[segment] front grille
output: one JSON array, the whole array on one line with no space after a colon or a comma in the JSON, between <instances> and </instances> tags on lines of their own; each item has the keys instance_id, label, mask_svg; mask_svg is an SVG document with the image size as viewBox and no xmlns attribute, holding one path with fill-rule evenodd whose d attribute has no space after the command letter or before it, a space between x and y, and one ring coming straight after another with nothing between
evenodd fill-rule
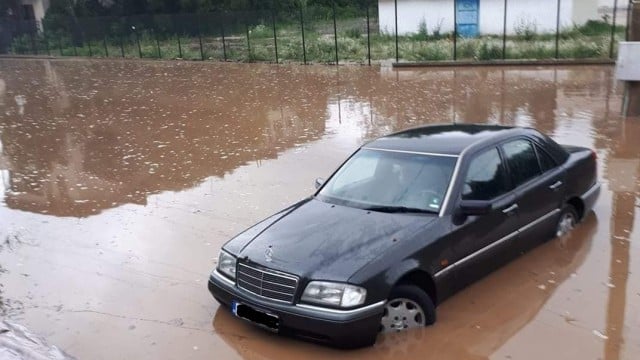
<instances>
[{"instance_id":1,"label":"front grille","mask_svg":"<svg viewBox=\"0 0 640 360\"><path fill-rule=\"evenodd\" d=\"M267 269L258 268L244 264L239 263L237 269L237 286L260 296L284 302L293 303L293 301L299 279L293 275L289 275Z\"/></svg>"}]
</instances>

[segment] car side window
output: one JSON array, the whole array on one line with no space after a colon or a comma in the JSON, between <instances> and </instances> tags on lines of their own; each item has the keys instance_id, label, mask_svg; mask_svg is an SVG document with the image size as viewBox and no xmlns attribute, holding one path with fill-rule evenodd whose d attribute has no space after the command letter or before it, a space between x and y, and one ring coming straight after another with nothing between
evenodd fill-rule
<instances>
[{"instance_id":1,"label":"car side window","mask_svg":"<svg viewBox=\"0 0 640 360\"><path fill-rule=\"evenodd\" d=\"M517 186L541 174L541 171L535 151L530 141L521 139L506 143L502 146L509 168L513 185Z\"/></svg>"},{"instance_id":2,"label":"car side window","mask_svg":"<svg viewBox=\"0 0 640 360\"><path fill-rule=\"evenodd\" d=\"M489 200L505 193L509 190L506 179L504 166L497 148L492 148L476 156L470 163L463 187L462 195L462 199L467 200Z\"/></svg>"},{"instance_id":3,"label":"car side window","mask_svg":"<svg viewBox=\"0 0 640 360\"><path fill-rule=\"evenodd\" d=\"M542 172L545 172L557 166L556 162L554 161L548 153L540 148L539 146L535 146Z\"/></svg>"}]
</instances>

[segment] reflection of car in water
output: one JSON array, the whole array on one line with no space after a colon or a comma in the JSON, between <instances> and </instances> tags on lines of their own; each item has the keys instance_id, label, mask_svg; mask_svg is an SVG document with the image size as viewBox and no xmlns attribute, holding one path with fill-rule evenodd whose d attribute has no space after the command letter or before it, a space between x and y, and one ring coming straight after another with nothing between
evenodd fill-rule
<instances>
[{"instance_id":1,"label":"reflection of car in water","mask_svg":"<svg viewBox=\"0 0 640 360\"><path fill-rule=\"evenodd\" d=\"M373 344L379 331L392 332L433 324L436 318L435 307L455 292L526 250L554 236L564 236L592 207L599 193L594 152L585 148L561 146L533 129L471 125L450 125L412 129L374 140L357 151L320 187L316 194L266 219L240 234L223 246L217 267L210 276L209 289L215 298L238 316L270 330L345 347L357 347Z\"/></svg>"}]
</instances>

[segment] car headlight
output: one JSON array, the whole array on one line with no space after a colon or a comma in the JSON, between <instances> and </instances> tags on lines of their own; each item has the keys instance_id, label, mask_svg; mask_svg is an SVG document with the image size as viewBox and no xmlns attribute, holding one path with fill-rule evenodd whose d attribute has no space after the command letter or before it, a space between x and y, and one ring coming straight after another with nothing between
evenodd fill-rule
<instances>
[{"instance_id":1,"label":"car headlight","mask_svg":"<svg viewBox=\"0 0 640 360\"><path fill-rule=\"evenodd\" d=\"M306 287L301 298L302 302L306 302L343 307L351 307L363 304L366 297L366 289L356 286L348 284L340 283L317 281L312 281Z\"/></svg>"},{"instance_id":2,"label":"car headlight","mask_svg":"<svg viewBox=\"0 0 640 360\"><path fill-rule=\"evenodd\" d=\"M227 276L232 279L236 279L236 257L235 257L223 250L221 250L219 256L217 270L221 273Z\"/></svg>"}]
</instances>

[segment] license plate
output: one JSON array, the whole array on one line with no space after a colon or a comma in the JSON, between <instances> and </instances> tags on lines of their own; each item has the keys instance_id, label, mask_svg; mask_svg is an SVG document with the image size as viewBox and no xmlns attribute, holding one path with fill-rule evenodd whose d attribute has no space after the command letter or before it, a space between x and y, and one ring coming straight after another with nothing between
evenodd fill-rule
<instances>
[{"instance_id":1,"label":"license plate","mask_svg":"<svg viewBox=\"0 0 640 360\"><path fill-rule=\"evenodd\" d=\"M271 314L261 310L256 309L250 306L240 303L236 301L232 301L231 305L232 313L236 316L268 329L272 331L278 331L279 327L279 318L277 315Z\"/></svg>"}]
</instances>

